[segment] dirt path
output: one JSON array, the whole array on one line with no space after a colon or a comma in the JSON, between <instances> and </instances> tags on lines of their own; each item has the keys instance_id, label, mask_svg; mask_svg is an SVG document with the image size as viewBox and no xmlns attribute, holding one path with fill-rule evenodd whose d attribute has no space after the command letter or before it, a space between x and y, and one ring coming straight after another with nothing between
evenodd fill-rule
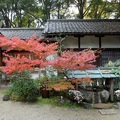
<instances>
[{"instance_id":1,"label":"dirt path","mask_svg":"<svg viewBox=\"0 0 120 120\"><path fill-rule=\"evenodd\" d=\"M90 109L72 109L56 107L44 106L30 104L18 102L8 101L2 101L3 93L2 95L3 88L0 87L0 120L120 120L120 110L115 110L117 114L115 115L102 115L98 112L100 111L95 109L94 110Z\"/></svg>"}]
</instances>

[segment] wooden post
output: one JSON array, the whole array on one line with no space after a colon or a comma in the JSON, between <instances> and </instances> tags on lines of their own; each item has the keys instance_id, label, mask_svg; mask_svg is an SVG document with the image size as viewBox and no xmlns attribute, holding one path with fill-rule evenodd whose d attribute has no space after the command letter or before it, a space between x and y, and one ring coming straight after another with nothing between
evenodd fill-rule
<instances>
[{"instance_id":1,"label":"wooden post","mask_svg":"<svg viewBox=\"0 0 120 120\"><path fill-rule=\"evenodd\" d=\"M75 84L75 89L78 90L78 83Z\"/></svg>"},{"instance_id":2,"label":"wooden post","mask_svg":"<svg viewBox=\"0 0 120 120\"><path fill-rule=\"evenodd\" d=\"M99 36L99 48L101 48L101 36Z\"/></svg>"},{"instance_id":3,"label":"wooden post","mask_svg":"<svg viewBox=\"0 0 120 120\"><path fill-rule=\"evenodd\" d=\"M2 50L0 46L0 66L2 66Z\"/></svg>"},{"instance_id":4,"label":"wooden post","mask_svg":"<svg viewBox=\"0 0 120 120\"><path fill-rule=\"evenodd\" d=\"M78 36L78 48L80 48L80 36Z\"/></svg>"},{"instance_id":5,"label":"wooden post","mask_svg":"<svg viewBox=\"0 0 120 120\"><path fill-rule=\"evenodd\" d=\"M114 80L112 79L110 79L110 88L109 93L110 91L110 99L112 103L114 100Z\"/></svg>"}]
</instances>

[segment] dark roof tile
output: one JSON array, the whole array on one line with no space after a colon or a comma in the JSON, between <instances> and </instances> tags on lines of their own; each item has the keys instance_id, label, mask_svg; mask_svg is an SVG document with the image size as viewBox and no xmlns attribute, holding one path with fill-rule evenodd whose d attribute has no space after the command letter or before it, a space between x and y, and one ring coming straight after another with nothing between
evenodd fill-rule
<instances>
[{"instance_id":1,"label":"dark roof tile","mask_svg":"<svg viewBox=\"0 0 120 120\"><path fill-rule=\"evenodd\" d=\"M49 34L57 34L61 33L72 34L78 33L79 34L120 34L120 19L97 19L99 20L90 19L84 20L86 19L80 20L71 20L65 19L67 20L48 20L46 27L47 29L44 30L44 33Z\"/></svg>"},{"instance_id":2,"label":"dark roof tile","mask_svg":"<svg viewBox=\"0 0 120 120\"><path fill-rule=\"evenodd\" d=\"M20 37L22 39L26 39L32 37L34 35L36 35L36 37L41 37L42 35L43 29L39 28L0 28L0 33L5 36L11 38L15 36Z\"/></svg>"}]
</instances>

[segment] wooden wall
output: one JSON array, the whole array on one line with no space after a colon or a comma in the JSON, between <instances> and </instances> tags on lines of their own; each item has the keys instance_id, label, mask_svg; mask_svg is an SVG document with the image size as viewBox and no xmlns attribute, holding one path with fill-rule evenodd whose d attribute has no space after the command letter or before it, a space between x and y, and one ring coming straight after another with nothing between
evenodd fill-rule
<instances>
[{"instance_id":1,"label":"wooden wall","mask_svg":"<svg viewBox=\"0 0 120 120\"><path fill-rule=\"evenodd\" d=\"M64 48L71 49L71 48L75 50L76 51L77 51L88 48L97 49L101 49L102 51L100 55L100 56L95 64L98 66L102 66L110 61L114 62L118 59L120 59L120 35L105 35L101 36L89 35L84 35L86 36L81 36L80 38L76 36L77 37L72 36L68 36L65 40L63 44L64 44Z\"/></svg>"}]
</instances>

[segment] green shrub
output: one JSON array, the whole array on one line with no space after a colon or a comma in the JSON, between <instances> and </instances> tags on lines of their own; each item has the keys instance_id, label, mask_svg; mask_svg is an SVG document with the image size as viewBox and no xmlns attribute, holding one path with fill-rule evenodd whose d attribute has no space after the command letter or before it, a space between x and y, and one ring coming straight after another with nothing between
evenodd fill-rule
<instances>
[{"instance_id":1,"label":"green shrub","mask_svg":"<svg viewBox=\"0 0 120 120\"><path fill-rule=\"evenodd\" d=\"M11 87L10 89L11 93L10 97L12 100L21 101L33 101L37 99L37 93L38 89L37 91L37 86L33 79L31 79L30 72L28 71L24 71L20 73L15 72L17 73L14 73L14 75L12 75L10 79L11 81Z\"/></svg>"},{"instance_id":2,"label":"green shrub","mask_svg":"<svg viewBox=\"0 0 120 120\"><path fill-rule=\"evenodd\" d=\"M7 90L4 90L3 94L6 95L10 95L11 93L10 89L5 89Z\"/></svg>"}]
</instances>

